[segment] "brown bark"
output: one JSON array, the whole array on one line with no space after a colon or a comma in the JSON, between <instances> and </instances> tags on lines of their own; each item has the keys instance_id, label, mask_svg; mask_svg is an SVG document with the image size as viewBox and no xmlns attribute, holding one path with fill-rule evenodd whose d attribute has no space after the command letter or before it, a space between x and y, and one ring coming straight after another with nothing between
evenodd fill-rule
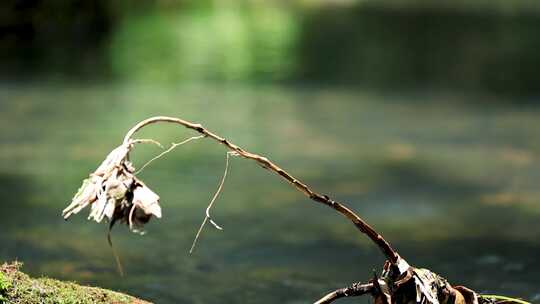
<instances>
[{"instance_id":1,"label":"brown bark","mask_svg":"<svg viewBox=\"0 0 540 304\"><path fill-rule=\"evenodd\" d=\"M264 156L249 152L208 130L201 125L177 118L164 116L157 116L142 121L129 130L124 139L124 144L128 144L134 134L142 128L150 124L161 122L168 122L182 125L187 128L195 131L222 144L229 150L235 152L242 157L253 160L260 164L263 168L267 169L278 175L294 186L296 189L312 200L325 205L335 210L350 220L355 226L359 230L366 235L376 244L391 263L395 264L399 261L399 256L386 240L361 218L346 206L330 198L329 196L320 194L311 189L308 185L302 182L281 168Z\"/></svg>"}]
</instances>

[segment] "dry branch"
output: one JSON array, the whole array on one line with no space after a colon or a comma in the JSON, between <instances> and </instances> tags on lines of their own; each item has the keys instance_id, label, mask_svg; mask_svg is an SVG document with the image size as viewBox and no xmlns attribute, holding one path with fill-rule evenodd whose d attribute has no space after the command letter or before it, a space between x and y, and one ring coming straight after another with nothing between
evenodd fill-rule
<instances>
[{"instance_id":1,"label":"dry branch","mask_svg":"<svg viewBox=\"0 0 540 304\"><path fill-rule=\"evenodd\" d=\"M359 283L355 283L350 286L336 290L326 295L313 304L327 304L332 302L340 298L346 297L350 297L361 296L370 293L375 289L373 283L369 283L363 284Z\"/></svg>"},{"instance_id":2,"label":"dry branch","mask_svg":"<svg viewBox=\"0 0 540 304\"><path fill-rule=\"evenodd\" d=\"M230 154L255 161L264 168L276 174L313 201L330 207L351 221L358 230L369 237L387 258L380 277L376 276L366 284L356 283L348 287L333 291L316 302L316 304L328 304L340 298L370 294L375 300L376 304L472 304L510 303L529 304L523 301L506 297L490 296L478 296L473 290L460 286L452 286L442 277L429 270L410 266L391 246L387 241L360 217L345 205L317 192L264 156L249 152L210 131L202 126L179 118L159 116L141 121L128 131L124 138L122 145L113 150L95 172L86 179L71 203L62 213L66 219L90 204L92 210L89 217L99 222L104 218L110 220L110 228L118 220L124 221L133 230L139 230L152 216L161 217L161 209L159 205L159 197L135 176L135 169L129 160L129 154L137 143L152 143L162 146L152 139L132 139L133 135L139 130L148 125L160 122L175 123L197 132L201 135L192 137L171 147L148 162L141 169L183 143L203 137L209 138L226 147L227 153L225 170L217 190L207 208L205 217L192 246L191 253L204 226L208 220L219 229L210 216L210 210L222 189L227 173Z\"/></svg>"},{"instance_id":3,"label":"dry branch","mask_svg":"<svg viewBox=\"0 0 540 304\"><path fill-rule=\"evenodd\" d=\"M308 185L302 182L278 166L267 158L257 154L249 152L208 130L201 125L177 118L164 116L158 116L144 120L140 122L128 131L124 138L123 145L129 145L132 139L131 138L138 130L150 124L161 122L166 122L178 124L195 131L222 144L231 151L236 152L239 156L256 161L264 168L273 172L284 179L309 198L314 201L329 206L350 220L361 232L365 234L377 245L392 264L396 264L399 260L399 256L386 240L361 218L344 205L331 199L329 196L320 194L311 189Z\"/></svg>"}]
</instances>

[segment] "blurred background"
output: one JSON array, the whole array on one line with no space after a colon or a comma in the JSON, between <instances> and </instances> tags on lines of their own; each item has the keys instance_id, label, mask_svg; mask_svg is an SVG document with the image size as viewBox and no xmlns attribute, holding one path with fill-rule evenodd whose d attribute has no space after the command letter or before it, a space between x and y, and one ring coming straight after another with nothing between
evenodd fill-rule
<instances>
[{"instance_id":1,"label":"blurred background","mask_svg":"<svg viewBox=\"0 0 540 304\"><path fill-rule=\"evenodd\" d=\"M224 169L225 150L205 139L183 146L147 168L140 177L161 196L164 218L147 226L148 234L142 237L129 233L125 227L115 227L113 238L128 274L122 278L116 273L113 256L106 242L107 227L86 221L86 211L65 223L60 214L87 175L92 172L135 122L160 113L195 121L251 151L264 154L314 188L348 204L384 235L411 264L432 269L452 281L477 290L540 301L540 187L540 84L540 4L535 0L418 1L414 0L298 0L294 1L54 0L8 0L0 4L0 261L21 260L27 272L123 291L159 303L310 303L330 290L370 278L384 261L377 248L332 210L313 203L274 176L249 161L233 158L224 191L215 206L214 217L224 231L207 226L192 257L187 253ZM150 126L139 134L165 143L178 142L193 134L175 126ZM137 167L161 151L156 146L138 147L133 156ZM367 298L340 301L367 303Z\"/></svg>"}]
</instances>

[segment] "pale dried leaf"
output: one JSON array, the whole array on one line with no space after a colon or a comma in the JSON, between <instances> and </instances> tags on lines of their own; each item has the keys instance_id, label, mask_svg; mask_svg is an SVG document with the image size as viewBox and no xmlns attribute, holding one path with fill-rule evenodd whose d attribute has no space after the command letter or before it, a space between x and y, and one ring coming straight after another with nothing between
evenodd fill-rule
<instances>
[{"instance_id":1,"label":"pale dried leaf","mask_svg":"<svg viewBox=\"0 0 540 304\"><path fill-rule=\"evenodd\" d=\"M147 187L144 185L135 188L133 195L133 204L142 209L146 215L153 215L157 217L157 218L161 218L162 214L161 212L161 208L159 204L159 196Z\"/></svg>"},{"instance_id":2,"label":"pale dried leaf","mask_svg":"<svg viewBox=\"0 0 540 304\"><path fill-rule=\"evenodd\" d=\"M98 199L91 206L91 212L88 218L89 219L94 219L97 223L101 222L104 216L105 204L106 206L107 201L107 197L105 193L106 192L101 191L98 195Z\"/></svg>"},{"instance_id":3,"label":"pale dried leaf","mask_svg":"<svg viewBox=\"0 0 540 304\"><path fill-rule=\"evenodd\" d=\"M129 152L129 145L122 145L112 150L106 158L96 170L94 174L99 175L105 175L110 174L114 167L121 165L124 160Z\"/></svg>"},{"instance_id":4,"label":"pale dried leaf","mask_svg":"<svg viewBox=\"0 0 540 304\"><path fill-rule=\"evenodd\" d=\"M107 203L104 209L104 215L109 219L107 220L112 220L114 213L116 205L116 201L114 198L110 198Z\"/></svg>"},{"instance_id":5,"label":"pale dried leaf","mask_svg":"<svg viewBox=\"0 0 540 304\"><path fill-rule=\"evenodd\" d=\"M71 203L68 207L63 210L63 215L66 219L72 214L78 213L82 209L95 200L97 193L95 185L90 178L83 180L83 183L73 198Z\"/></svg>"}]
</instances>

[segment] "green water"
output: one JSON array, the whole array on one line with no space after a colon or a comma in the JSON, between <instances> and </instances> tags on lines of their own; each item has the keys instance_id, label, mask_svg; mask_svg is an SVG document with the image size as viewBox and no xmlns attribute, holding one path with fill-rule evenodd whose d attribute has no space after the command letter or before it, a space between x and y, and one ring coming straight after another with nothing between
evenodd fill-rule
<instances>
[{"instance_id":1,"label":"green water","mask_svg":"<svg viewBox=\"0 0 540 304\"><path fill-rule=\"evenodd\" d=\"M81 182L122 139L125 132L139 120L160 114L194 120L252 152L262 153L317 190L348 204L381 232L411 264L431 268L454 283L466 285L478 291L523 297L537 303L540 299L539 257L540 207L540 108L520 106L487 97L440 94L388 94L303 88L201 86L167 87L144 85L1 85L0 89L0 260L23 260L27 272L119 290L159 303L310 303L332 289L371 278L373 269L380 269L383 259L377 248L332 210L311 202L275 176L246 160L233 158L225 188L212 213L224 231L207 226L192 257L187 252L223 171L226 150L205 139L183 146L147 168L140 177L161 196L164 218L150 222L145 237L129 233L125 227L116 227L113 237L128 275L119 277L106 238L106 226L86 221L87 210L65 222L60 215ZM185 129L167 125L147 127L139 137L152 137L168 145L193 135ZM138 166L161 151L156 146L137 147L133 157Z\"/></svg>"}]
</instances>

